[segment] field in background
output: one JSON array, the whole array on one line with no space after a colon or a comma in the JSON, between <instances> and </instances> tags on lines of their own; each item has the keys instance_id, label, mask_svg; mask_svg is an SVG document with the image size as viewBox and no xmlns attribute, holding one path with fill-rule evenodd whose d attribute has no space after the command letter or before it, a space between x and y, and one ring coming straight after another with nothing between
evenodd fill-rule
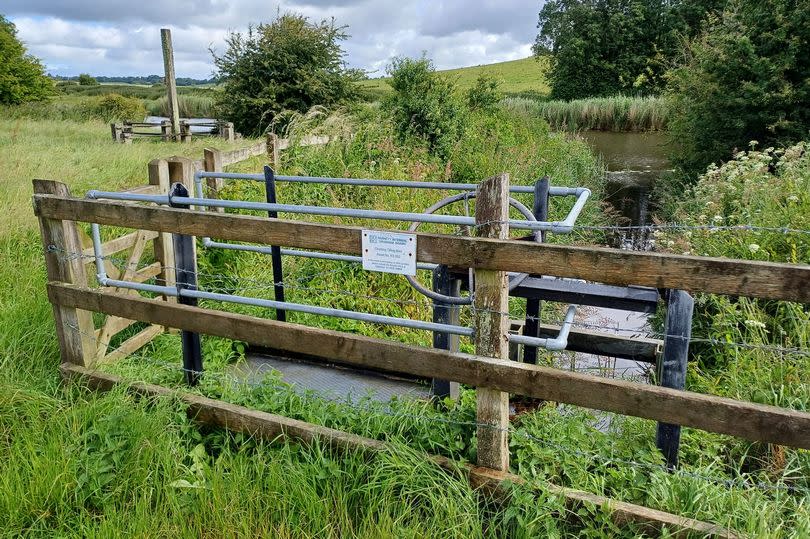
<instances>
[{"instance_id":1,"label":"field in background","mask_svg":"<svg viewBox=\"0 0 810 539\"><path fill-rule=\"evenodd\" d=\"M544 98L548 96L550 88L545 75L547 68L547 63L530 57L518 60L438 71L456 82L461 90L465 90L473 86L477 78L482 74L488 75L500 81L500 89L505 95ZM361 87L368 91L370 97L377 99L392 91L385 77L360 81Z\"/></svg>"}]
</instances>

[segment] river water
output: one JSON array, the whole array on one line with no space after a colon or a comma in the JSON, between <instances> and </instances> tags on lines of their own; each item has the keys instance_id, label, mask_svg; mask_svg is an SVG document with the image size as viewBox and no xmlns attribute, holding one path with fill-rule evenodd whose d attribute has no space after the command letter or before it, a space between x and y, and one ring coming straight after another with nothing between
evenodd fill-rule
<instances>
[{"instance_id":1,"label":"river water","mask_svg":"<svg viewBox=\"0 0 810 539\"><path fill-rule=\"evenodd\" d=\"M602 159L606 167L605 199L611 206L615 224L636 226L649 224L651 208L650 197L655 181L670 170L670 164L666 157L663 135L658 133L631 133L592 131L586 131L579 134ZM577 322L582 328L608 333L614 333L628 338L649 336L649 315L606 308L582 307L578 311ZM577 353L561 360L560 367L616 378L647 381L650 365L640 364L634 361ZM649 250L652 246L648 232L643 230L617 231L613 239L614 247L636 250Z\"/></svg>"}]
</instances>

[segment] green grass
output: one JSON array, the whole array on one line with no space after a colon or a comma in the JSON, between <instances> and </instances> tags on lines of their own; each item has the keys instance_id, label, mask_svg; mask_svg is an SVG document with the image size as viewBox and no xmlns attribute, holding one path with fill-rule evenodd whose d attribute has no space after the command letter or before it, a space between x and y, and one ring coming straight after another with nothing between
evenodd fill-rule
<instances>
[{"instance_id":1,"label":"green grass","mask_svg":"<svg viewBox=\"0 0 810 539\"><path fill-rule=\"evenodd\" d=\"M439 71L442 74L455 81L460 90L466 90L472 87L481 74L489 75L500 82L500 91L509 96L524 96L538 98L543 98L548 96L550 89L546 76L547 66L544 60L539 61L531 57L518 60ZM360 81L360 87L367 91L370 97L377 98L386 95L392 91L385 77Z\"/></svg>"},{"instance_id":2,"label":"green grass","mask_svg":"<svg viewBox=\"0 0 810 539\"><path fill-rule=\"evenodd\" d=\"M568 101L543 101L518 97L505 98L500 105L510 111L525 115L543 118L553 129L574 131L581 130L636 131L665 130L668 115L666 99L659 97L637 97L614 96L603 98L592 98Z\"/></svg>"}]
</instances>

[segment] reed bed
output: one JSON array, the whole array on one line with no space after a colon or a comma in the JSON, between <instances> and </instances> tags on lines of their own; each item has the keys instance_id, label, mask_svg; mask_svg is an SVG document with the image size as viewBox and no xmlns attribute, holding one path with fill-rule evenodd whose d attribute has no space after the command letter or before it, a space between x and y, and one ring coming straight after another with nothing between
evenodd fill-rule
<instances>
[{"instance_id":1,"label":"reed bed","mask_svg":"<svg viewBox=\"0 0 810 539\"><path fill-rule=\"evenodd\" d=\"M568 101L540 101L527 98L514 97L504 99L500 105L506 109L519 114L536 117L541 117L547 121L553 129L574 131L579 130L632 131L651 131L666 129L668 114L666 99L659 97L638 97L614 96L601 98L592 98Z\"/></svg>"}]
</instances>

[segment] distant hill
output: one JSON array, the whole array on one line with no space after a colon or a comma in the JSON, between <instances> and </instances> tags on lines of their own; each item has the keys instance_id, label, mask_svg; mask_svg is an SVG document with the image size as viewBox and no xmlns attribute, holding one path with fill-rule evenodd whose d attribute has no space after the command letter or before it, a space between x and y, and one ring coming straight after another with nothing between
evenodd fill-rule
<instances>
[{"instance_id":1,"label":"distant hill","mask_svg":"<svg viewBox=\"0 0 810 539\"><path fill-rule=\"evenodd\" d=\"M545 61L538 62L535 58L531 57L518 60L439 71L439 73L449 76L456 81L460 89L464 90L472 86L480 74L484 73L494 77L501 82L500 90L507 95L528 95L538 97L547 97L550 91L546 77L547 65ZM372 97L381 97L391 91L387 78L379 78L361 81L360 86L367 90Z\"/></svg>"},{"instance_id":2,"label":"distant hill","mask_svg":"<svg viewBox=\"0 0 810 539\"><path fill-rule=\"evenodd\" d=\"M105 84L129 84L150 86L156 84L162 84L164 77L161 75L149 75L147 76L97 76L93 77L100 83ZM189 86L206 85L216 83L215 79L197 79L185 77L177 77L175 83L179 86ZM51 78L58 81L78 81L78 76L65 76L51 75Z\"/></svg>"}]
</instances>

